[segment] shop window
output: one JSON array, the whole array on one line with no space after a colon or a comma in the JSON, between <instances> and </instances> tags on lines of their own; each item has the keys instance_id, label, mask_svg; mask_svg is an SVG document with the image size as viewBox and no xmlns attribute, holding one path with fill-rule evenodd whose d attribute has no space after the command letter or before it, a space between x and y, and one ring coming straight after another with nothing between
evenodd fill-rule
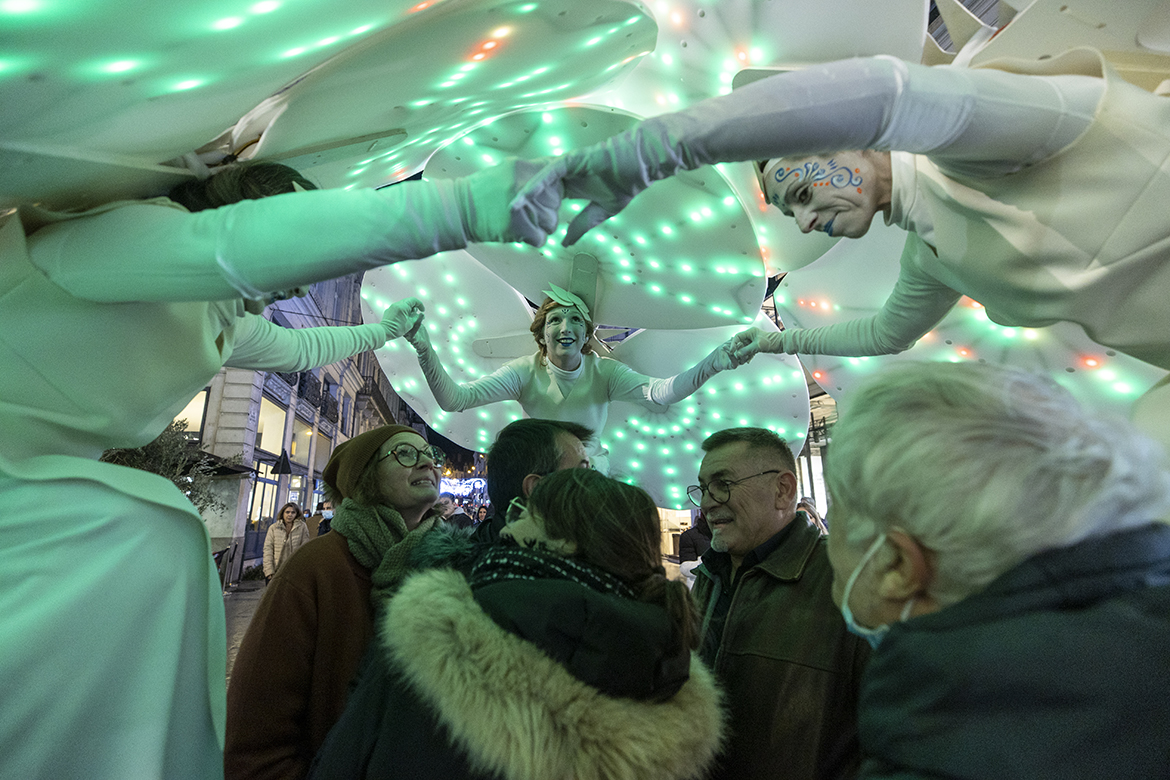
<instances>
[{"instance_id":1,"label":"shop window","mask_svg":"<svg viewBox=\"0 0 1170 780\"><path fill-rule=\"evenodd\" d=\"M293 425L293 434L289 449L289 457L292 462L307 467L312 434L312 426L298 418L294 418Z\"/></svg>"},{"instance_id":2,"label":"shop window","mask_svg":"<svg viewBox=\"0 0 1170 780\"><path fill-rule=\"evenodd\" d=\"M278 454L282 451L287 411L264 396L261 400L255 446L259 449L274 454Z\"/></svg>"}]
</instances>

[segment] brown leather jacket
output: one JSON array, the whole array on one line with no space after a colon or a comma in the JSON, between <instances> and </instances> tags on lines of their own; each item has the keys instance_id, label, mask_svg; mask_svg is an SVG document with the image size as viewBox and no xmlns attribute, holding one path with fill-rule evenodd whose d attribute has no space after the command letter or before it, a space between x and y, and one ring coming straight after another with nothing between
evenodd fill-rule
<instances>
[{"instance_id":1,"label":"brown leather jacket","mask_svg":"<svg viewBox=\"0 0 1170 780\"><path fill-rule=\"evenodd\" d=\"M856 712L859 681L869 654L868 644L847 632L842 616L831 598L832 573L823 536L797 518L783 542L760 563L739 574L713 669L726 690L732 735L712 777L739 780L831 780L854 777L860 764ZM708 568L722 554L712 550L703 556L704 564L698 568L693 595L705 616L728 584Z\"/></svg>"}]
</instances>

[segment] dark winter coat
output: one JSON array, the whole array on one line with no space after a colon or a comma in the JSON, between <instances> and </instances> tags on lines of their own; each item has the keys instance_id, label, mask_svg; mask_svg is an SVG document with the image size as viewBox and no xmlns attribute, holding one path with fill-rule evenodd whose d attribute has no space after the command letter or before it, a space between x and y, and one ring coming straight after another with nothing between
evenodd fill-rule
<instances>
[{"instance_id":1,"label":"dark winter coat","mask_svg":"<svg viewBox=\"0 0 1170 780\"><path fill-rule=\"evenodd\" d=\"M391 601L348 708L317 757L311 778L410 778L504 778L508 780L667 780L702 777L721 742L722 716L713 677L696 657L663 655L669 642L670 624L660 607L596 592L573 582L547 580L499 582L472 590L459 571L438 569L414 575Z\"/></svg>"},{"instance_id":2,"label":"dark winter coat","mask_svg":"<svg viewBox=\"0 0 1170 780\"><path fill-rule=\"evenodd\" d=\"M828 561L825 539L798 516L788 527L780 544L759 563L739 574L715 658L714 672L725 690L730 717L730 739L712 777L721 780L829 780L854 777L860 762L856 721L858 688L870 648L848 631L831 595L833 572ZM703 557L704 564L696 569L695 599L704 614L718 601L725 582L712 572L730 569L728 555L711 549Z\"/></svg>"},{"instance_id":3,"label":"dark winter coat","mask_svg":"<svg viewBox=\"0 0 1170 780\"><path fill-rule=\"evenodd\" d=\"M944 778L979 780L1170 779L1170 526L1159 524L1087 540L1071 547L1041 553L998 578L981 592L936 612L893 626L873 656L861 688L860 734L867 778Z\"/></svg>"}]
</instances>

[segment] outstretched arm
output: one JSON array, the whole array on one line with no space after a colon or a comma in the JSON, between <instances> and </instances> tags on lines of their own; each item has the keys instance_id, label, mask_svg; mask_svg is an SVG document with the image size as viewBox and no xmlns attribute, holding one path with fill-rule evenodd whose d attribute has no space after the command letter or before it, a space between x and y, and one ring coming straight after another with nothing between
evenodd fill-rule
<instances>
[{"instance_id":1,"label":"outstretched arm","mask_svg":"<svg viewBox=\"0 0 1170 780\"><path fill-rule=\"evenodd\" d=\"M314 327L295 329L285 328L256 315L247 315L235 323L235 346L225 365L254 370L277 371L302 371L330 364L382 346L389 340L402 336L422 318L423 304L416 298L407 298L388 307L380 323L351 326Z\"/></svg>"},{"instance_id":2,"label":"outstretched arm","mask_svg":"<svg viewBox=\"0 0 1170 780\"><path fill-rule=\"evenodd\" d=\"M894 150L942 156L955 161L1003 162L1008 169L1049 157L1072 141L1089 125L1103 89L1103 80L1078 76L1039 77L993 71L913 65L888 56L836 62L763 79L725 96L709 99L681 112L654 117L609 140L550 162L513 202L513 207L529 207L529 199L547 201L549 188L564 188L565 197L592 201L571 225L564 243L571 244L588 229L616 213L653 181L708 164L860 149Z\"/></svg>"},{"instance_id":3,"label":"outstretched arm","mask_svg":"<svg viewBox=\"0 0 1170 780\"><path fill-rule=\"evenodd\" d=\"M506 364L490 374L468 383L457 383L449 375L431 344L425 324L420 316L417 324L406 336L418 355L419 363L429 387L439 405L444 411L459 412L502 400L518 400L522 389L522 378L511 362Z\"/></svg>"},{"instance_id":4,"label":"outstretched arm","mask_svg":"<svg viewBox=\"0 0 1170 780\"><path fill-rule=\"evenodd\" d=\"M898 353L910 348L919 338L937 325L961 298L961 294L922 273L907 267L904 261L901 273L892 292L876 315L818 328L806 329L797 328L768 333L752 327L733 338L735 358L741 362L747 362L758 352L798 354L821 354L857 357ZM907 252L912 251L921 241L912 235L907 243Z\"/></svg>"},{"instance_id":5,"label":"outstretched arm","mask_svg":"<svg viewBox=\"0 0 1170 780\"><path fill-rule=\"evenodd\" d=\"M647 401L655 404L666 405L676 403L690 396L717 373L734 368L744 362L736 360L732 353L733 338L718 347L696 365L674 376L666 378L653 378L640 374L622 364L611 380L610 400Z\"/></svg>"},{"instance_id":6,"label":"outstretched arm","mask_svg":"<svg viewBox=\"0 0 1170 780\"><path fill-rule=\"evenodd\" d=\"M536 169L535 163L508 162L463 179L407 182L382 190L322 190L284 194L191 213L166 200L138 203L44 227L29 237L29 257L51 280L76 297L103 302L220 300L242 297L260 300L271 292L309 284L408 259L415 259L485 241L526 241L540 246L556 224L556 205L545 209L540 198L531 199L526 210L509 212L506 204Z\"/></svg>"}]
</instances>

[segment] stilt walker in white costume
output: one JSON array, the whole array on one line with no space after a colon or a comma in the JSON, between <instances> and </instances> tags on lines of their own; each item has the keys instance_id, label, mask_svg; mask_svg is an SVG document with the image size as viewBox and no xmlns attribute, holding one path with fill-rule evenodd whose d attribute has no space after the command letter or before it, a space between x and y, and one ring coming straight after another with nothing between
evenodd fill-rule
<instances>
[{"instance_id":1,"label":"stilt walker in white costume","mask_svg":"<svg viewBox=\"0 0 1170 780\"><path fill-rule=\"evenodd\" d=\"M578 422L597 432L604 430L610 401L636 401L665 406L686 399L718 372L734 368L743 362L733 357L731 340L718 347L696 366L669 378L652 378L639 373L617 360L596 355L590 343L595 327L585 302L575 294L553 285L530 326L539 351L508 362L491 374L464 384L452 380L432 347L423 321L405 336L414 348L431 391L443 411L458 412L504 400L517 400L528 417ZM590 459L595 469L608 472L608 457L595 440L590 443Z\"/></svg>"},{"instance_id":2,"label":"stilt walker in white costume","mask_svg":"<svg viewBox=\"0 0 1170 780\"><path fill-rule=\"evenodd\" d=\"M0 678L6 681L0 715L0 775L16 778L213 778L223 776L225 632L221 593L203 520L179 490L162 477L97 461L104 449L145 445L223 366L298 372L380 346L413 325L419 308L411 300L393 305L381 324L286 330L252 313L290 288L482 241L543 241L556 220L554 211L517 219L504 209L525 171L510 163L463 180L407 183L385 190L293 192L309 183L289 168L256 191L240 186L232 204L193 213L169 199L117 203L80 215L54 215L23 207L0 225L0 486L4 517L0 525Z\"/></svg>"},{"instance_id":3,"label":"stilt walker in white costume","mask_svg":"<svg viewBox=\"0 0 1170 780\"><path fill-rule=\"evenodd\" d=\"M909 348L966 295L982 303L994 323L1037 328L1063 321L1078 323L1095 342L1170 370L1170 222L1170 101L1123 81L1097 51L1080 49L1041 63L1001 62L974 69L921 66L886 57L849 60L770 77L677 113L652 118L607 141L552 161L513 204L521 207L563 185L566 197L592 201L569 227L566 244L615 213L655 180L716 162L762 161L762 184L768 201L795 217L803 230L855 238L864 235L877 214L909 231L897 285L877 316L820 328L766 334L750 329L737 338L737 359L747 360L758 351L856 356L890 354ZM1148 432L1170 444L1170 388L1164 381L1138 402L1137 422Z\"/></svg>"}]
</instances>

